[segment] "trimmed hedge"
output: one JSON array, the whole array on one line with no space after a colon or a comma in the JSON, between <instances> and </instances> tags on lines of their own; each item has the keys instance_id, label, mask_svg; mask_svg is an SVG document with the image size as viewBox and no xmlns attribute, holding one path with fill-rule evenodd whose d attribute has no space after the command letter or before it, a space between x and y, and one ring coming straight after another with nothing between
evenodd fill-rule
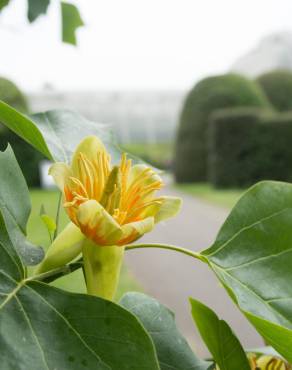
<instances>
[{"instance_id":1,"label":"trimmed hedge","mask_svg":"<svg viewBox=\"0 0 292 370\"><path fill-rule=\"evenodd\" d=\"M207 128L210 115L216 110L222 108L242 106L271 107L268 100L257 83L239 75L233 74L226 74L226 75L211 77L205 79L200 82L191 90L187 96L182 109L176 143L174 170L177 182L188 182L205 181L207 177Z\"/></svg>"},{"instance_id":2,"label":"trimmed hedge","mask_svg":"<svg viewBox=\"0 0 292 370\"><path fill-rule=\"evenodd\" d=\"M208 136L209 136L209 156L208 161L209 179L212 184L217 187L244 187L249 186L261 180L268 179L292 182L292 113L276 115L259 110L243 109L228 109L215 112L211 119Z\"/></svg>"},{"instance_id":3,"label":"trimmed hedge","mask_svg":"<svg viewBox=\"0 0 292 370\"><path fill-rule=\"evenodd\" d=\"M0 150L2 151L6 149L8 142L12 147L29 186L40 186L39 167L39 161L44 157L40 154L27 143L0 123ZM28 105L25 97L18 87L12 82L4 78L0 78L0 99L23 113L28 113Z\"/></svg>"},{"instance_id":4,"label":"trimmed hedge","mask_svg":"<svg viewBox=\"0 0 292 370\"><path fill-rule=\"evenodd\" d=\"M257 81L262 88L266 94L268 98L275 108L279 111L285 111L292 110L292 74L290 71L282 70L277 70L264 74L258 77Z\"/></svg>"}]
</instances>

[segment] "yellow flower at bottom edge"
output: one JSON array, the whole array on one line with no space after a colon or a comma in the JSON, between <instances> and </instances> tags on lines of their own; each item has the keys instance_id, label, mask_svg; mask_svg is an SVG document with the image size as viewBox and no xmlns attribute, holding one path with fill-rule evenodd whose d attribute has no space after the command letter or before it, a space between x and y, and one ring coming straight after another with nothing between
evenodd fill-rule
<instances>
[{"instance_id":1,"label":"yellow flower at bottom edge","mask_svg":"<svg viewBox=\"0 0 292 370\"><path fill-rule=\"evenodd\" d=\"M127 159L125 153L121 159L120 164L112 167L110 161L110 157L101 141L96 136L91 136L84 139L77 148L74 154L71 166L61 163L56 163L52 165L49 172L53 177L56 183L63 193L65 201L64 206L71 220L82 232L88 238L99 246L124 245L129 244L153 229L155 223L173 216L178 212L181 202L179 198L162 196L157 197L155 193L162 188L163 184L162 180L151 168L141 164L132 166L131 160Z\"/></svg>"},{"instance_id":2,"label":"yellow flower at bottom edge","mask_svg":"<svg viewBox=\"0 0 292 370\"><path fill-rule=\"evenodd\" d=\"M252 353L249 353L248 356L249 361L251 366L251 370L287 370L291 369L291 365L290 365L285 361L279 358L279 357L268 355L262 355L258 356Z\"/></svg>"},{"instance_id":3,"label":"yellow flower at bottom edge","mask_svg":"<svg viewBox=\"0 0 292 370\"><path fill-rule=\"evenodd\" d=\"M283 360L278 357L267 355L258 356L252 353L248 353L248 357L251 368L251 370L291 370L292 367ZM216 366L216 370L220 370L218 366Z\"/></svg>"}]
</instances>

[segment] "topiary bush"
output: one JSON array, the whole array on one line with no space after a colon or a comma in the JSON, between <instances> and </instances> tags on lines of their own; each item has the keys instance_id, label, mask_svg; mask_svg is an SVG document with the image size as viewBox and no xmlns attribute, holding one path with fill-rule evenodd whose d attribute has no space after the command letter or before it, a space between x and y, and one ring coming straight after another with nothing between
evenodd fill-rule
<instances>
[{"instance_id":1,"label":"topiary bush","mask_svg":"<svg viewBox=\"0 0 292 370\"><path fill-rule=\"evenodd\" d=\"M218 187L240 187L253 183L255 177L259 176L258 171L258 163L250 160L258 149L259 122L262 110L258 108L230 108L218 110L210 116L210 124L208 130L208 179L213 186Z\"/></svg>"},{"instance_id":2,"label":"topiary bush","mask_svg":"<svg viewBox=\"0 0 292 370\"><path fill-rule=\"evenodd\" d=\"M207 178L207 140L206 136L209 116L216 110L222 108L242 106L269 107L271 106L258 84L239 75L233 74L224 75L206 78L201 81L190 91L185 100L181 114L177 136L175 150L175 156L174 171L177 182L192 182L205 181Z\"/></svg>"},{"instance_id":3,"label":"topiary bush","mask_svg":"<svg viewBox=\"0 0 292 370\"><path fill-rule=\"evenodd\" d=\"M291 166L292 160L292 113L271 114L259 109L240 108L218 110L211 117L208 132L208 148L209 146L208 169L209 179L213 186L222 188L233 187L244 187L249 186L261 180L269 179L292 182L292 170Z\"/></svg>"},{"instance_id":4,"label":"topiary bush","mask_svg":"<svg viewBox=\"0 0 292 370\"><path fill-rule=\"evenodd\" d=\"M0 100L2 100L16 109L21 111L23 113L27 113L28 109L28 105L26 99L24 95L16 85L11 81L5 78L1 77L0 78Z\"/></svg>"},{"instance_id":5,"label":"topiary bush","mask_svg":"<svg viewBox=\"0 0 292 370\"><path fill-rule=\"evenodd\" d=\"M8 142L12 147L17 159L23 171L23 173L29 186L39 186L40 182L39 171L39 162L43 157L42 155L35 151L32 147L19 137L0 123L0 150L2 151L6 149ZM23 113L28 113L28 105L25 96L15 84L8 79L0 77L0 99Z\"/></svg>"},{"instance_id":6,"label":"topiary bush","mask_svg":"<svg viewBox=\"0 0 292 370\"><path fill-rule=\"evenodd\" d=\"M257 81L264 91L270 101L275 108L279 111L285 111L292 110L292 72L285 70L277 70L264 74L258 77Z\"/></svg>"}]
</instances>

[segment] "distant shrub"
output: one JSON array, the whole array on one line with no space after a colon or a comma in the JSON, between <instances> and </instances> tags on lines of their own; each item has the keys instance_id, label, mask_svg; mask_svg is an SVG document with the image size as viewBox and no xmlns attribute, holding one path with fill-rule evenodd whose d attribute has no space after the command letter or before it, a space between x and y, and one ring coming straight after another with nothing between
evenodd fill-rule
<instances>
[{"instance_id":1,"label":"distant shrub","mask_svg":"<svg viewBox=\"0 0 292 370\"><path fill-rule=\"evenodd\" d=\"M28 112L28 107L26 99L24 95L16 85L11 81L5 78L1 77L0 78L0 100L2 100L16 109L24 113Z\"/></svg>"},{"instance_id":2,"label":"distant shrub","mask_svg":"<svg viewBox=\"0 0 292 370\"><path fill-rule=\"evenodd\" d=\"M211 77L205 79L200 82L190 91L185 100L181 114L177 136L175 154L175 160L174 167L176 180L179 182L190 182L205 181L207 177L207 141L206 136L209 116L216 110L220 108L243 106L269 107L270 105L266 97L259 86L256 83L236 74L226 74L226 75Z\"/></svg>"},{"instance_id":3,"label":"distant shrub","mask_svg":"<svg viewBox=\"0 0 292 370\"><path fill-rule=\"evenodd\" d=\"M285 111L292 110L292 74L290 71L282 70L276 70L262 75L256 80L260 85L266 94L268 98L274 107L279 111Z\"/></svg>"},{"instance_id":4,"label":"distant shrub","mask_svg":"<svg viewBox=\"0 0 292 370\"><path fill-rule=\"evenodd\" d=\"M257 149L258 124L262 110L254 108L233 108L231 109L223 109L215 112L210 118L210 123L208 131L208 147L209 151L208 160L208 179L215 187L237 187L249 185L258 174L258 164L251 160L252 155Z\"/></svg>"},{"instance_id":5,"label":"distant shrub","mask_svg":"<svg viewBox=\"0 0 292 370\"><path fill-rule=\"evenodd\" d=\"M212 184L217 187L245 187L264 179L270 179L292 182L292 148L291 144L292 140L292 114L272 114L259 109L241 108L219 110L212 115L210 125L208 131L209 152L208 165L209 179Z\"/></svg>"},{"instance_id":6,"label":"distant shrub","mask_svg":"<svg viewBox=\"0 0 292 370\"><path fill-rule=\"evenodd\" d=\"M0 150L2 151L6 149L8 142L12 147L29 186L39 186L40 182L39 173L39 168L38 163L44 157L40 154L22 139L4 126L0 124ZM0 99L23 113L28 113L28 105L25 96L15 84L7 79L3 78L0 78Z\"/></svg>"}]
</instances>

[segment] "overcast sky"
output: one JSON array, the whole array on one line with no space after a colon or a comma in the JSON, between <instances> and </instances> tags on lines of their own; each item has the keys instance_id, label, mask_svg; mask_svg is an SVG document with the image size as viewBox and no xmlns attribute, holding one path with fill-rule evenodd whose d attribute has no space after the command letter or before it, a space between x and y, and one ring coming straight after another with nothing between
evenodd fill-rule
<instances>
[{"instance_id":1,"label":"overcast sky","mask_svg":"<svg viewBox=\"0 0 292 370\"><path fill-rule=\"evenodd\" d=\"M60 42L60 24L57 0L51 0L48 16L39 18L33 25L28 25L26 19L26 0L11 0L12 4L0 15L0 40L1 50L0 75L12 78L23 88L29 91L41 88L45 83L49 83L60 89L185 89L192 85L194 81L207 75L226 71L234 61L255 46L262 37L274 32L292 30L292 0L81 0L71 1L78 5L86 26L78 31L78 48Z\"/></svg>"}]
</instances>

